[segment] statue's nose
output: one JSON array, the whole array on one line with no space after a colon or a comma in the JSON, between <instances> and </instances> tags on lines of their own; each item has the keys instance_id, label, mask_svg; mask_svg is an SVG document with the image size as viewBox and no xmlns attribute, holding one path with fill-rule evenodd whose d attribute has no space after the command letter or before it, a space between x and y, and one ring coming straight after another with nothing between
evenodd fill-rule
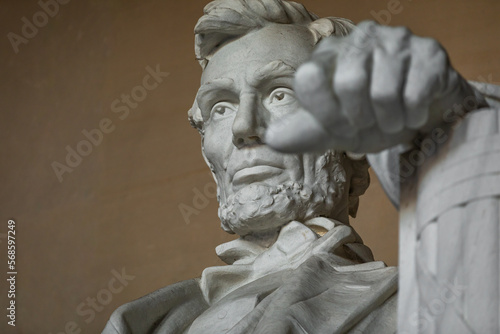
<instances>
[{"instance_id":1,"label":"statue's nose","mask_svg":"<svg viewBox=\"0 0 500 334\"><path fill-rule=\"evenodd\" d=\"M233 139L233 143L236 147L241 148L245 146L262 145L267 123L264 109L259 102L257 96L252 94L248 94L241 97L239 107L232 125Z\"/></svg>"}]
</instances>

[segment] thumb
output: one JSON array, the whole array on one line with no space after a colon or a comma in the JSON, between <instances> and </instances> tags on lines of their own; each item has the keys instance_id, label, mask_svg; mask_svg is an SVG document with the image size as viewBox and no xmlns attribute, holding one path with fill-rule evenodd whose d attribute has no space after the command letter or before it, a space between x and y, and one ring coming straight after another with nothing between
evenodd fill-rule
<instances>
[{"instance_id":1,"label":"thumb","mask_svg":"<svg viewBox=\"0 0 500 334\"><path fill-rule=\"evenodd\" d=\"M313 151L325 151L330 148L330 135L312 114L302 109L291 114L285 116L270 124L267 129L265 136L265 143L275 150L285 153L303 153Z\"/></svg>"},{"instance_id":2,"label":"thumb","mask_svg":"<svg viewBox=\"0 0 500 334\"><path fill-rule=\"evenodd\" d=\"M270 124L267 129L265 136L265 143L275 150L286 153L326 152L329 149L333 149L351 151L355 151L359 145L359 136L347 137L332 136L314 116L309 112L303 109L300 109L294 113L285 116Z\"/></svg>"}]
</instances>

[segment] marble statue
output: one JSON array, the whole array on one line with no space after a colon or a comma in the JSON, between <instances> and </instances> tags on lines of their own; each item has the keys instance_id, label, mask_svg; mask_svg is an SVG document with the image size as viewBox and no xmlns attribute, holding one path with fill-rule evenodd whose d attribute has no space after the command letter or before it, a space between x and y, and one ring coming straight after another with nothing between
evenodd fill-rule
<instances>
[{"instance_id":1,"label":"marble statue","mask_svg":"<svg viewBox=\"0 0 500 334\"><path fill-rule=\"evenodd\" d=\"M220 220L223 230L240 235L239 239L217 246L217 255L229 265L204 269L202 277L173 284L116 309L104 330L104 334L119 333L260 333L493 333L499 330L499 199L500 194L499 121L500 91L494 86L467 82L453 69L443 48L433 39L417 37L405 28L390 28L367 21L355 26L349 20L331 17L319 18L297 3L281 0L216 0L207 5L195 28L195 54L203 70L201 84L188 119L202 136L202 153L217 182ZM369 183L368 160L379 176L391 201L401 209L401 273L399 293L397 269L376 260L349 223ZM461 242L467 242L478 263L463 262L464 253L459 252ZM408 171L404 158L411 162L421 158L430 139L435 148ZM474 219L459 217L466 212L485 224L473 227ZM480 276L468 273L468 266L480 270Z\"/></svg>"}]
</instances>

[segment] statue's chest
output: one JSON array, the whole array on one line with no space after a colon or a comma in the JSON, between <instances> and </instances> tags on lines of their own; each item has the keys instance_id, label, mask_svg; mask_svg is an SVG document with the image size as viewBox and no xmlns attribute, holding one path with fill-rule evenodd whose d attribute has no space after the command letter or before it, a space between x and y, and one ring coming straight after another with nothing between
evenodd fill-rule
<instances>
[{"instance_id":1,"label":"statue's chest","mask_svg":"<svg viewBox=\"0 0 500 334\"><path fill-rule=\"evenodd\" d=\"M210 334L241 333L246 331L244 329L253 323L257 324L263 314L255 309L262 301L279 287L283 282L282 272L266 276L241 287L230 293L219 301L213 304L194 321L186 333L191 334Z\"/></svg>"}]
</instances>

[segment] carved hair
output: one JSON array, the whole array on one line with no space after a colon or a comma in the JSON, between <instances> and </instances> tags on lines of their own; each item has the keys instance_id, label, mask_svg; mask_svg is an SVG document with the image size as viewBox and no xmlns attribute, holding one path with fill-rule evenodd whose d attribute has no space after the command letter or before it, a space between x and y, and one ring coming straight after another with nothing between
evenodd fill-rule
<instances>
[{"instance_id":1,"label":"carved hair","mask_svg":"<svg viewBox=\"0 0 500 334\"><path fill-rule=\"evenodd\" d=\"M310 12L302 5L296 2L281 0L215 0L207 5L204 9L204 14L199 20L195 27L195 56L204 70L212 56L222 47L232 41L271 24L293 24L307 26L311 32L316 45L322 38L330 36L346 36L354 27L352 21L343 18L331 17L321 18ZM349 159L352 166L352 173L349 192L349 214L355 218L360 196L365 192L369 184L368 164L365 159L357 160ZM196 102L187 114L192 126L198 130L203 137L203 122Z\"/></svg>"},{"instance_id":2,"label":"carved hair","mask_svg":"<svg viewBox=\"0 0 500 334\"><path fill-rule=\"evenodd\" d=\"M370 166L366 158L364 157L356 160L349 157L348 158L351 165L352 169L350 180L349 197L349 216L356 217L357 212L359 204L359 197L364 194L368 187L370 183L370 175L368 171Z\"/></svg>"},{"instance_id":3,"label":"carved hair","mask_svg":"<svg viewBox=\"0 0 500 334\"><path fill-rule=\"evenodd\" d=\"M341 18L331 17L319 19L315 14L311 13L302 5L292 1L274 0L217 0L208 4L204 9L204 15L199 20L195 28L195 54L202 67L205 68L212 55L223 45L252 31L260 29L270 24L294 24L307 26L313 34L316 43L323 38L331 35L342 36L347 35L354 26L351 21Z\"/></svg>"}]
</instances>

